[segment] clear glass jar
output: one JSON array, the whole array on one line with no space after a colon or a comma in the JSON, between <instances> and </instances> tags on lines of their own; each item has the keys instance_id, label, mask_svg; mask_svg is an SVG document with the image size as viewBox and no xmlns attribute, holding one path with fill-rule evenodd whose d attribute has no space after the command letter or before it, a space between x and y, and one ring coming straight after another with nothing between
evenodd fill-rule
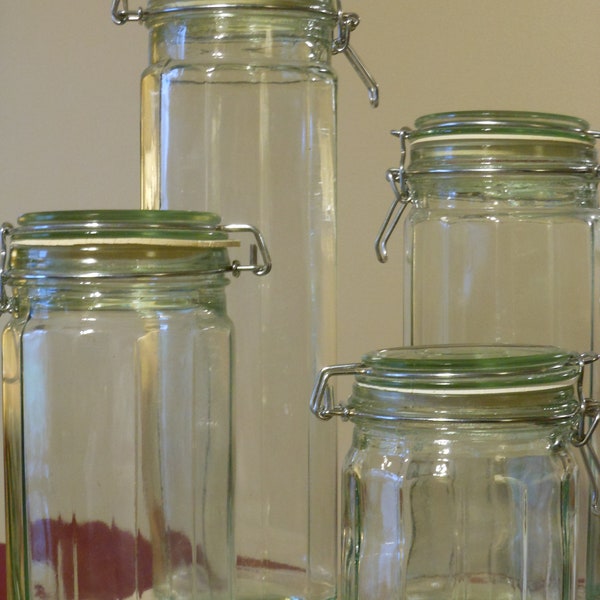
<instances>
[{"instance_id":1,"label":"clear glass jar","mask_svg":"<svg viewBox=\"0 0 600 600\"><path fill-rule=\"evenodd\" d=\"M586 445L592 430L585 427L589 414L598 419L598 405L584 401L579 392L585 358L553 347L498 346L439 346L390 349L367 354L361 364L324 368L311 404L314 412L323 419L340 414L354 424L353 440L343 468L342 598L359 600L479 598L574 600L576 592L576 524L580 502L578 479L587 475L578 471L574 446L585 448L586 455L596 457ZM347 404L334 406L325 393L330 375L355 374L355 383Z\"/></svg>"},{"instance_id":2,"label":"clear glass jar","mask_svg":"<svg viewBox=\"0 0 600 600\"><path fill-rule=\"evenodd\" d=\"M595 142L597 135L584 120L568 116L522 112L463 112L428 115L416 120L415 129L400 129L401 155L399 168L387 172L396 197L377 240L379 260L386 260L388 240L405 207L404 238L404 340L406 344L487 343L551 344L579 352L596 351L600 345L600 277L597 272L598 164ZM587 574L580 573L590 593L593 588L600 589L600 522L591 520ZM600 374L596 365L586 380L586 394L600 397ZM587 531L587 517L581 516L581 531Z\"/></svg>"},{"instance_id":3,"label":"clear glass jar","mask_svg":"<svg viewBox=\"0 0 600 600\"><path fill-rule=\"evenodd\" d=\"M597 218L597 160L594 135L585 121L567 116L510 112L470 112L433 114L416 120L415 129L399 131L403 143L410 142L410 159L404 167L404 152L400 169L389 172L397 188L397 209L409 205L404 228L405 262L405 343L414 344L465 343L528 343L551 344L583 352L594 348L598 338L598 282L594 276L594 225ZM380 242L380 258L385 259L385 240Z\"/></svg>"},{"instance_id":4,"label":"clear glass jar","mask_svg":"<svg viewBox=\"0 0 600 600\"><path fill-rule=\"evenodd\" d=\"M372 101L376 104L377 90L348 44L349 32L359 23L356 15L342 14L336 0L296 0L212 2L208 0L151 0L139 15L116 10L116 22L140 17L150 31L150 64L142 75L142 208L206 210L259 225L268 240L275 267L270 275L257 286L242 282L229 297L229 311L236 325L236 449L238 468L236 483L236 543L239 569L238 594L244 598L328 598L335 595L335 554L329 540L336 525L336 495L331 482L335 469L336 428L316 429L304 406L311 382L320 365L334 360L336 343L336 76L330 63L333 53L344 52L369 84ZM330 508L317 514L310 513L311 496Z\"/></svg>"},{"instance_id":5,"label":"clear glass jar","mask_svg":"<svg viewBox=\"0 0 600 600\"><path fill-rule=\"evenodd\" d=\"M139 598L150 589L156 598L192 597L231 598L232 570L231 325L225 306L226 273L235 269L228 256L230 229L209 213L119 211L30 213L20 218L17 227L3 230L4 256L2 308L11 315L2 335L5 460L7 492L8 596L13 599L40 598ZM253 230L239 225L231 231Z\"/></svg>"}]
</instances>

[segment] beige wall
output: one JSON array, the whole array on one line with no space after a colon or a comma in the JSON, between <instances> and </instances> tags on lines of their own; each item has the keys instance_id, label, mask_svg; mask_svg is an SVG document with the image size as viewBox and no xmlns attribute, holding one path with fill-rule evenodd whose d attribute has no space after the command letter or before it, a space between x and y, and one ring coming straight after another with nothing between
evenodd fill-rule
<instances>
[{"instance_id":1,"label":"beige wall","mask_svg":"<svg viewBox=\"0 0 600 600\"><path fill-rule=\"evenodd\" d=\"M375 0L364 2L347 0L344 9L359 12L363 21L352 37L352 43L381 85L381 108L370 109L365 89L342 56L333 60L340 77L339 110L339 316L339 360L354 361L366 350L401 343L400 244L392 242L390 263L385 266L376 263L372 241L393 196L383 176L387 168L398 163L398 147L388 130L411 124L417 116L430 112L469 109L517 109L562 112L587 118L595 128L600 128L600 3L596 0L454 0ZM13 220L22 212L44 209L138 207L138 79L146 63L147 36L144 28L133 24L119 28L110 23L110 0L22 0L4 3L0 19L0 219Z\"/></svg>"}]
</instances>

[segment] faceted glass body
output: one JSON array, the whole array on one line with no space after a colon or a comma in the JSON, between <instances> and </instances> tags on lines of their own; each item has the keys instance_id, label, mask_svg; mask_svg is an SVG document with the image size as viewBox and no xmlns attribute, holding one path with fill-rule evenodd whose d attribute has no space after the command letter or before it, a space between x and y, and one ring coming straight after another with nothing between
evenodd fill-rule
<instances>
[{"instance_id":1,"label":"faceted glass body","mask_svg":"<svg viewBox=\"0 0 600 600\"><path fill-rule=\"evenodd\" d=\"M139 215L140 211L25 215L11 234L6 278L11 292L11 318L3 333L3 384L8 526L9 597L19 599L52 597L58 600L130 598L230 598L232 561L231 373L231 324L225 310L223 270L228 263L225 235L204 230L219 223L212 215Z\"/></svg>"},{"instance_id":2,"label":"faceted glass body","mask_svg":"<svg viewBox=\"0 0 600 600\"><path fill-rule=\"evenodd\" d=\"M332 39L338 13L324 6L301 3L240 3L224 8L209 7L206 2L153 2L149 19L151 63L142 78L142 192L144 208L212 210L228 221L239 220L257 224L268 240L274 267L268 278L257 282L240 281L228 296L229 312L236 325L235 383L236 492L235 529L238 572L237 593L240 598L329 598L335 594L335 550L333 545L336 517L335 472L336 428L316 426L305 407L311 383L319 366L335 358L335 257L336 78L330 66ZM323 510L311 513L310 502L319 502Z\"/></svg>"},{"instance_id":3,"label":"faceted glass body","mask_svg":"<svg viewBox=\"0 0 600 600\"><path fill-rule=\"evenodd\" d=\"M375 426L357 421L352 446L344 467L344 584L342 597L346 599L387 600L391 597L403 599L438 600L450 598L531 599L571 599L575 573L573 567L575 553L573 548L575 461L566 451L548 451L549 445L558 432L551 427L542 433L537 427L447 427L431 425L403 426Z\"/></svg>"},{"instance_id":4,"label":"faceted glass body","mask_svg":"<svg viewBox=\"0 0 600 600\"><path fill-rule=\"evenodd\" d=\"M451 347L386 350L367 356L348 403L346 414L354 424L353 440L343 468L342 598L349 600L430 600L462 598L573 600L576 594L576 516L582 500L578 492L579 473L571 440L579 407L579 368L576 357L553 348Z\"/></svg>"}]
</instances>

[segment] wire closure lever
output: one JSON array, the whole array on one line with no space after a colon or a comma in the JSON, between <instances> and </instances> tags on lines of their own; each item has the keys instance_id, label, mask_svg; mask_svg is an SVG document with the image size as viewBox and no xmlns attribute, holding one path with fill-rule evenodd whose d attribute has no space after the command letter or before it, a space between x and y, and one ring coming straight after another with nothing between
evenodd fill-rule
<instances>
[{"instance_id":1,"label":"wire closure lever","mask_svg":"<svg viewBox=\"0 0 600 600\"><path fill-rule=\"evenodd\" d=\"M350 410L344 406L335 404L333 389L329 385L329 380L332 376L343 375L350 375L367 374L370 370L361 363L350 363L352 364L337 365L323 368L320 372L315 386L311 395L310 404L311 411L319 418L323 420L328 420L335 416L339 416L345 419L350 418Z\"/></svg>"},{"instance_id":2,"label":"wire closure lever","mask_svg":"<svg viewBox=\"0 0 600 600\"><path fill-rule=\"evenodd\" d=\"M360 17L355 13L344 13L340 11L338 17L338 36L334 41L332 47L333 54L344 54L361 80L367 88L370 102L372 107L375 108L379 105L379 88L377 83L374 78L366 68L364 64L350 45L350 35L360 23Z\"/></svg>"},{"instance_id":3,"label":"wire closure lever","mask_svg":"<svg viewBox=\"0 0 600 600\"><path fill-rule=\"evenodd\" d=\"M249 264L243 265L238 261L233 261L231 271L234 277L238 277L243 271L249 271L258 276L265 276L271 271L272 265L270 254L262 233L254 226L247 224L232 224L220 226L219 229L229 233L249 233L253 235L255 243L250 245L250 255ZM261 258L261 262L257 261L259 253Z\"/></svg>"},{"instance_id":4,"label":"wire closure lever","mask_svg":"<svg viewBox=\"0 0 600 600\"><path fill-rule=\"evenodd\" d=\"M133 21L143 21L145 14L142 8L140 7L135 11L129 11L128 4L128 0L113 0L112 2L111 15L113 22L118 25L123 25L128 22Z\"/></svg>"},{"instance_id":5,"label":"wire closure lever","mask_svg":"<svg viewBox=\"0 0 600 600\"><path fill-rule=\"evenodd\" d=\"M580 450L583 461L591 486L591 511L596 516L600 516L600 490L598 478L600 473L600 460L595 449L590 442L593 435L600 421L600 404L584 397L583 392L584 367L599 360L600 355L592 352L579 355L579 362L581 369L578 382L578 393L581 401L579 422L571 437L571 443Z\"/></svg>"},{"instance_id":6,"label":"wire closure lever","mask_svg":"<svg viewBox=\"0 0 600 600\"><path fill-rule=\"evenodd\" d=\"M4 286L5 274L7 270L9 259L8 239L13 226L8 223L4 223L0 228L0 315L11 310L11 302L7 294Z\"/></svg>"},{"instance_id":7,"label":"wire closure lever","mask_svg":"<svg viewBox=\"0 0 600 600\"><path fill-rule=\"evenodd\" d=\"M410 202L410 197L406 180L405 166L407 150L407 140L411 130L407 127L400 130L390 132L399 138L400 144L400 163L398 169L389 169L386 173L386 178L392 188L395 198L377 235L375 246L377 258L381 263L387 262L388 257L387 248L387 244L401 217L405 209Z\"/></svg>"}]
</instances>

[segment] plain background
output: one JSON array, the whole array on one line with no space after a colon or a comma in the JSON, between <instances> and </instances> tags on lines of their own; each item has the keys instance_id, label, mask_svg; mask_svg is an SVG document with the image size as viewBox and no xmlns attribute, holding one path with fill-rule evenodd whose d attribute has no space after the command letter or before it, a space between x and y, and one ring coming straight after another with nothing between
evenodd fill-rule
<instances>
[{"instance_id":1,"label":"plain background","mask_svg":"<svg viewBox=\"0 0 600 600\"><path fill-rule=\"evenodd\" d=\"M375 110L369 107L367 92L343 56L335 57L333 63L339 75L339 160L338 164L339 274L339 362L354 362L367 350L401 344L401 260L399 237L391 242L389 263L383 266L376 261L372 243L393 196L384 176L387 168L397 166L399 153L397 141L388 131L412 124L417 116L433 112L474 109L515 109L565 113L588 119L592 128L600 129L600 3L596 0L420 0L346 0L343 9L359 13L362 22L352 36L351 44L380 84L381 106ZM0 220L13 221L23 212L75 208L138 208L139 198L139 76L147 64L147 31L135 23L118 28L110 20L110 0L22 0L4 3L0 17Z\"/></svg>"}]
</instances>

